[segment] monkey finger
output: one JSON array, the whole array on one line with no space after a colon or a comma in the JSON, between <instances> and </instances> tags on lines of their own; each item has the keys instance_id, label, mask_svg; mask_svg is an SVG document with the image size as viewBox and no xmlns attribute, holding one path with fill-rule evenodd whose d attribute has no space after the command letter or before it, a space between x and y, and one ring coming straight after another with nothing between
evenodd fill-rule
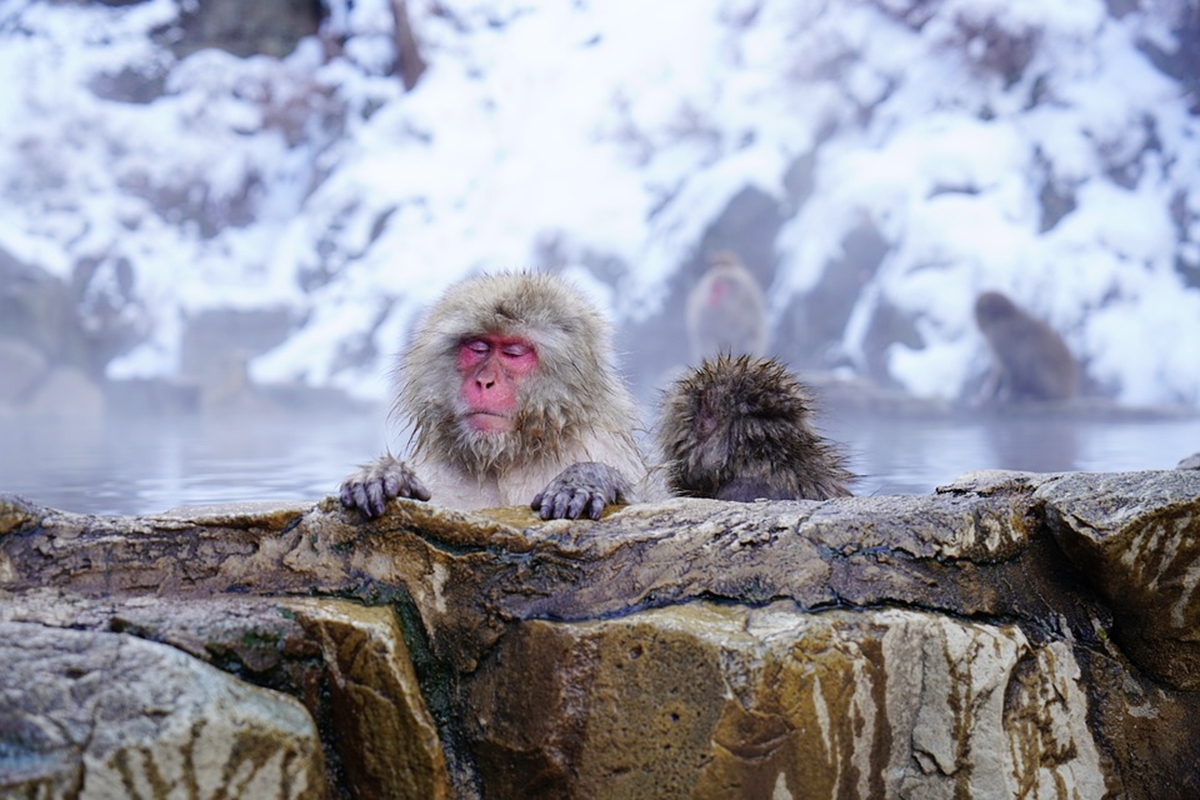
<instances>
[{"instance_id":1,"label":"monkey finger","mask_svg":"<svg viewBox=\"0 0 1200 800\"><path fill-rule=\"evenodd\" d=\"M427 502L431 496L430 492L415 474L410 470L391 469L385 475L383 481L383 493L385 498L398 497L413 498Z\"/></svg>"},{"instance_id":2,"label":"monkey finger","mask_svg":"<svg viewBox=\"0 0 1200 800\"><path fill-rule=\"evenodd\" d=\"M575 517L568 517L568 513L573 495L568 491L561 491L555 495L553 506L553 518L557 519L570 518Z\"/></svg>"},{"instance_id":3,"label":"monkey finger","mask_svg":"<svg viewBox=\"0 0 1200 800\"><path fill-rule=\"evenodd\" d=\"M555 496L552 492L548 491L539 492L531 506L534 510L538 511L539 519L546 520L554 518L554 508Z\"/></svg>"},{"instance_id":4,"label":"monkey finger","mask_svg":"<svg viewBox=\"0 0 1200 800\"><path fill-rule=\"evenodd\" d=\"M588 516L593 520L599 520L607 504L604 498L599 496L594 496L591 501L588 511Z\"/></svg>"},{"instance_id":5,"label":"monkey finger","mask_svg":"<svg viewBox=\"0 0 1200 800\"><path fill-rule=\"evenodd\" d=\"M594 498L590 493L581 491L575 494L568 506L566 512L569 519L579 519L583 516L585 509L589 509L589 515L593 519L598 518L590 513L590 509L598 499L603 508L603 501L599 498Z\"/></svg>"},{"instance_id":6,"label":"monkey finger","mask_svg":"<svg viewBox=\"0 0 1200 800\"><path fill-rule=\"evenodd\" d=\"M556 495L547 491L543 491L538 494L531 506L537 512L540 519L545 520L555 519L555 499Z\"/></svg>"},{"instance_id":7,"label":"monkey finger","mask_svg":"<svg viewBox=\"0 0 1200 800\"><path fill-rule=\"evenodd\" d=\"M343 503L348 499L347 507L354 508L358 510L363 516L371 517L369 501L364 483L347 483L343 488Z\"/></svg>"},{"instance_id":8,"label":"monkey finger","mask_svg":"<svg viewBox=\"0 0 1200 800\"><path fill-rule=\"evenodd\" d=\"M365 486L365 491L367 502L366 509L369 509L368 517L377 517L381 516L385 513L388 500L384 483L380 481L373 481Z\"/></svg>"},{"instance_id":9,"label":"monkey finger","mask_svg":"<svg viewBox=\"0 0 1200 800\"><path fill-rule=\"evenodd\" d=\"M431 499L431 493L425 485L414 475L409 482L409 491L408 496L422 501L427 501Z\"/></svg>"},{"instance_id":10,"label":"monkey finger","mask_svg":"<svg viewBox=\"0 0 1200 800\"><path fill-rule=\"evenodd\" d=\"M408 476L393 469L381 475L379 480L372 485L379 485L379 490L385 499L400 496L404 496L404 488L407 481L405 480Z\"/></svg>"}]
</instances>

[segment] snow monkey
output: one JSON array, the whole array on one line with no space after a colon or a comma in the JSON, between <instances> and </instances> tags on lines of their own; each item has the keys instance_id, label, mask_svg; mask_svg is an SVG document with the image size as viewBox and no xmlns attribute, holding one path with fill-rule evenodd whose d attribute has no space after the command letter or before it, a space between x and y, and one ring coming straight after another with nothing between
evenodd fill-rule
<instances>
[{"instance_id":1,"label":"snow monkey","mask_svg":"<svg viewBox=\"0 0 1200 800\"><path fill-rule=\"evenodd\" d=\"M733 253L722 251L711 256L709 269L688 295L686 313L687 330L695 362L722 353L764 355L767 344L766 306L764 293L754 277Z\"/></svg>"},{"instance_id":2,"label":"snow monkey","mask_svg":"<svg viewBox=\"0 0 1200 800\"><path fill-rule=\"evenodd\" d=\"M598 518L607 504L630 502L635 484L645 476L646 468L634 440L635 401L615 371L608 323L588 301L558 277L548 274L504 273L475 277L453 285L427 313L395 368L397 391L393 412L413 426L411 462L407 463L387 454L353 472L341 485L340 502L370 518L382 515L390 497L430 500L463 510L527 503L544 518Z\"/></svg>"},{"instance_id":3,"label":"snow monkey","mask_svg":"<svg viewBox=\"0 0 1200 800\"><path fill-rule=\"evenodd\" d=\"M992 351L994 364L983 391L984 399L1011 402L1068 400L1076 394L1080 378L1078 365L1062 338L1050 326L1018 307L1007 296L990 290L980 295L975 304L975 318Z\"/></svg>"},{"instance_id":4,"label":"snow monkey","mask_svg":"<svg viewBox=\"0 0 1200 800\"><path fill-rule=\"evenodd\" d=\"M781 364L773 359L723 355L691 369L666 392L658 432L667 487L673 494L748 502L757 499L823 499L850 495L847 484L854 479L838 449L812 429L813 400L807 389Z\"/></svg>"}]
</instances>

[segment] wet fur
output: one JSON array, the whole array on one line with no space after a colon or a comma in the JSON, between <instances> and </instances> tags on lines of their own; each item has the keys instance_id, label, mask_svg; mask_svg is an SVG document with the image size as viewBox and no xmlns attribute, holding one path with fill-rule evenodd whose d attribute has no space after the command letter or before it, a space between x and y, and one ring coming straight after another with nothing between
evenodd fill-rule
<instances>
[{"instance_id":1,"label":"wet fur","mask_svg":"<svg viewBox=\"0 0 1200 800\"><path fill-rule=\"evenodd\" d=\"M658 434L668 489L675 495L743 501L758 499L824 499L851 494L847 486L853 479L838 448L825 440L812 429L813 400L809 392L780 362L763 358L723 355L695 366L666 392Z\"/></svg>"},{"instance_id":2,"label":"wet fur","mask_svg":"<svg viewBox=\"0 0 1200 800\"><path fill-rule=\"evenodd\" d=\"M394 475L402 466L436 503L463 509L524 504L551 487L550 507L575 507L553 493L572 493L572 487L553 480L569 467L584 462L600 462L613 470L576 470L568 476L620 475L624 484L604 487L605 497L629 501L629 487L645 478L645 466L632 436L635 402L616 372L607 322L583 296L556 276L548 274L506 273L473 277L452 286L428 312L393 370L397 390L393 413L413 431L410 464L385 457L356 471L342 487L343 503L361 508L358 492L369 498L385 481L405 485ZM456 366L459 347L466 339L489 334L532 341L538 357L538 373L519 387L517 423L512 431L487 437L460 423L465 408L459 394L462 380Z\"/></svg>"}]
</instances>

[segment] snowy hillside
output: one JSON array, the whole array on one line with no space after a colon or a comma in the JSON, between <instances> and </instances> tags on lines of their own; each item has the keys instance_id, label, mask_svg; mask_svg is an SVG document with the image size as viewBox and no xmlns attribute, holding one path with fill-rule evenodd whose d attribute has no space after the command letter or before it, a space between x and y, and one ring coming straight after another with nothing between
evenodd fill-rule
<instances>
[{"instance_id":1,"label":"snowy hillside","mask_svg":"<svg viewBox=\"0 0 1200 800\"><path fill-rule=\"evenodd\" d=\"M1093 389L1130 404L1200 405L1200 287L1200 218L1200 102L1187 78L1163 71L1199 10L1187 0L1165 0L1118 16L1098 0L1050 3L1039 0L690 0L682 2L527 0L409 0L412 24L429 68L409 93L394 74L393 18L387 0L333 4L321 30L283 59L203 49L180 58L161 43L181 13L176 0L118 4L0 2L0 252L66 280L86 283L80 313L116 313L138 341L106 367L110 378L177 372L181 337L189 317L207 308L289 308L294 325L286 341L251 362L254 379L338 387L369 398L382 396L387 365L417 313L451 281L484 268L563 268L605 305L620 327L645 334L622 342L630 357L666 365L683 356L670 315L718 220L750 186L778 217L762 241L720 240L766 253L746 261L769 285L775 352L800 366L839 366L923 396L957 397L985 369L987 352L971 318L971 301L981 289L1000 288L1062 331L1085 365ZM818 288L840 282L853 290L824 341L803 318ZM848 241L865 230L882 244L879 259L848 260Z\"/></svg>"}]
</instances>

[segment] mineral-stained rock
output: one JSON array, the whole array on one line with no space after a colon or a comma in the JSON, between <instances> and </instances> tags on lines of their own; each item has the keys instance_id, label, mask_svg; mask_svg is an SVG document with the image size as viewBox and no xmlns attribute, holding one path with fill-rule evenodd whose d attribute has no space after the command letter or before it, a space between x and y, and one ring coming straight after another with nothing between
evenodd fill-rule
<instances>
[{"instance_id":1,"label":"mineral-stained rock","mask_svg":"<svg viewBox=\"0 0 1200 800\"><path fill-rule=\"evenodd\" d=\"M1108 603L1115 617L1114 635L1123 648L1139 665L1170 685L1195 691L1200 690L1200 559L1200 493L1191 472L1172 471L1083 476L1067 475L1043 485L1034 495L1034 501L1045 503L1045 518L1061 544Z\"/></svg>"},{"instance_id":2,"label":"mineral-stained rock","mask_svg":"<svg viewBox=\"0 0 1200 800\"><path fill-rule=\"evenodd\" d=\"M621 619L580 623L531 622L506 638L470 681L467 695L481 771L497 777L487 788L494 797L916 797L920 798L1054 796L1058 787L1070 787L1080 797L1101 797L1106 791L1101 757L1087 722L1088 701L1070 648L1058 642L1036 647L1017 626L973 623L927 613L894 609L859 612L802 613L789 601L757 609L700 603L637 613Z\"/></svg>"},{"instance_id":3,"label":"mineral-stained rock","mask_svg":"<svg viewBox=\"0 0 1200 800\"><path fill-rule=\"evenodd\" d=\"M276 598L230 597L194 598L185 603L150 596L97 600L63 595L53 590L35 590L9 599L0 606L0 620L120 632L170 645L253 683L296 695L311 712L325 741L326 765L331 773L330 795L339 796L350 786L358 796L443 798L451 795L448 775L437 731L423 701L406 644L394 612L386 606L372 607L333 598Z\"/></svg>"},{"instance_id":4,"label":"mineral-stained rock","mask_svg":"<svg viewBox=\"0 0 1200 800\"><path fill-rule=\"evenodd\" d=\"M510 796L1073 797L1188 798L1200 796L1200 613L1197 609L1200 470L1124 474L973 473L931 495L739 504L684 499L629 507L595 521L539 521L527 508L460 513L417 501L395 501L379 520L363 520L330 497L313 507L183 509L140 518L103 518L43 509L12 498L0 500L0 620L148 637L251 681L299 696L319 724L333 796L387 795L391 786L416 787L419 796ZM0 692L19 705L29 691L0 657Z\"/></svg>"},{"instance_id":5,"label":"mineral-stained rock","mask_svg":"<svg viewBox=\"0 0 1200 800\"><path fill-rule=\"evenodd\" d=\"M297 599L284 604L312 639L319 643L323 654L336 747L356 797L416 797L436 800L453 796L446 763L433 719L424 703L409 651L394 612L388 607L369 608L347 602Z\"/></svg>"},{"instance_id":6,"label":"mineral-stained rock","mask_svg":"<svg viewBox=\"0 0 1200 800\"><path fill-rule=\"evenodd\" d=\"M121 634L73 630L30 623L0 622L0 662L3 666L3 682L0 686L0 795L5 797L86 798L143 797L184 798L194 797L321 798L326 791L321 746L311 717L294 698L246 684L175 649Z\"/></svg>"}]
</instances>

